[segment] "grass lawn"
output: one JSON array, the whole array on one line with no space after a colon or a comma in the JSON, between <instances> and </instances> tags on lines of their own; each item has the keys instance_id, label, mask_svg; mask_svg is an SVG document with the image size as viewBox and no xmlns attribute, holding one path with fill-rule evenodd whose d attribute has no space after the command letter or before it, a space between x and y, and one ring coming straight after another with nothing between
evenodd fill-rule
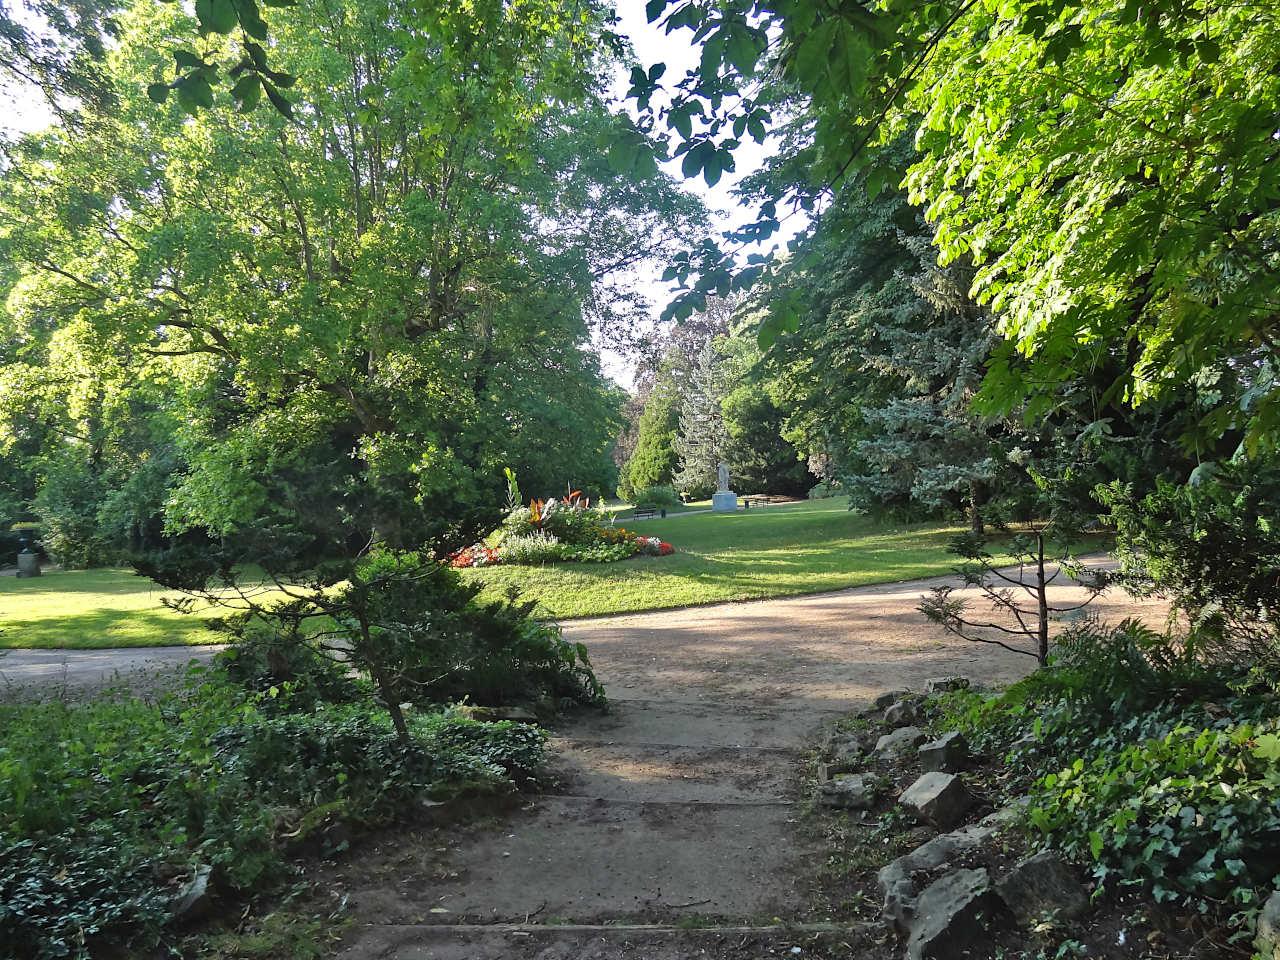
<instances>
[{"instance_id":1,"label":"grass lawn","mask_svg":"<svg viewBox=\"0 0 1280 960\"><path fill-rule=\"evenodd\" d=\"M955 527L941 524L891 526L848 513L843 498L740 511L729 515L699 513L638 522L620 521L629 529L669 541L678 552L668 557L639 557L615 563L495 567L464 571L463 576L484 582L488 595L501 597L511 585L540 603L544 615L567 618L814 592L947 573L956 560L945 549ZM83 571L47 571L39 578L0 577L0 648L27 647L58 648L131 647L215 643L220 638L205 628L200 615L184 616L162 605L163 591L150 581L121 568Z\"/></svg>"},{"instance_id":2,"label":"grass lawn","mask_svg":"<svg viewBox=\"0 0 1280 960\"><path fill-rule=\"evenodd\" d=\"M891 526L849 513L844 497L726 514L701 513L624 524L643 535L660 537L675 546L677 553L666 557L638 557L610 564L551 564L539 566L498 566L465 571L466 576L483 581L489 594L500 597L508 587L517 587L526 598L538 600L545 615L566 618L824 591L865 584L909 579L948 572L958 559L946 552L947 541L959 528L943 524Z\"/></svg>"},{"instance_id":3,"label":"grass lawn","mask_svg":"<svg viewBox=\"0 0 1280 960\"><path fill-rule=\"evenodd\" d=\"M165 592L151 581L124 569L98 569L82 571L45 571L40 578L19 579L11 576L0 577L0 647L82 648L201 644L215 642L220 638L205 628L201 617L183 615L160 604Z\"/></svg>"},{"instance_id":4,"label":"grass lawn","mask_svg":"<svg viewBox=\"0 0 1280 960\"><path fill-rule=\"evenodd\" d=\"M709 500L693 501L686 503L679 503L658 508L659 510L665 509L669 515L695 511L710 510L713 501ZM634 506L630 504L619 504L615 505L606 505L604 509L612 511L615 518L620 521L630 520L634 513Z\"/></svg>"}]
</instances>

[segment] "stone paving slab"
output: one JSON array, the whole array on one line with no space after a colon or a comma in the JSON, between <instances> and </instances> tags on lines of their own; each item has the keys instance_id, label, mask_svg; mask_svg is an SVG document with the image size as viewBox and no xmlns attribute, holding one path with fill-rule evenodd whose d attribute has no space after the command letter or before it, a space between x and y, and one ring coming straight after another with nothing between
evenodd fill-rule
<instances>
[{"instance_id":1,"label":"stone paving slab","mask_svg":"<svg viewBox=\"0 0 1280 960\"><path fill-rule=\"evenodd\" d=\"M377 922L416 923L555 918L561 921L590 922L692 910L714 916L749 917L794 908L798 900L792 873L794 808L790 805L650 804L542 797L533 809L517 813L496 829L477 834L433 861L430 881L408 882L390 899L385 884L349 890L353 910L358 917L365 908L376 913Z\"/></svg>"}]
</instances>

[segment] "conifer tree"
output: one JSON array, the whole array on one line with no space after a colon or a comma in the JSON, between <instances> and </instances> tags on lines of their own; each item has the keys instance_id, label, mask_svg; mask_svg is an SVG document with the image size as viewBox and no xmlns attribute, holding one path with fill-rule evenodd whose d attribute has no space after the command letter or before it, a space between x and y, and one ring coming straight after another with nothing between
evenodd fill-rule
<instances>
[{"instance_id":1,"label":"conifer tree","mask_svg":"<svg viewBox=\"0 0 1280 960\"><path fill-rule=\"evenodd\" d=\"M708 339L704 344L689 374L687 388L681 400L680 413L680 433L675 442L675 449L681 466L673 479L677 488L692 495L708 495L717 487L717 470L727 448L727 435L722 409L723 391L714 344Z\"/></svg>"}]
</instances>

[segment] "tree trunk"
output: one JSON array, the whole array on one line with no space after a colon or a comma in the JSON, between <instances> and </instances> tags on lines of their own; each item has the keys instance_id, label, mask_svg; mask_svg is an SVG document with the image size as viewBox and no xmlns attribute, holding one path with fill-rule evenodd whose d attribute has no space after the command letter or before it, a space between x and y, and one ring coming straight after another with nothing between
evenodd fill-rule
<instances>
[{"instance_id":1,"label":"tree trunk","mask_svg":"<svg viewBox=\"0 0 1280 960\"><path fill-rule=\"evenodd\" d=\"M378 658L373 655L369 624L362 614L360 618L361 639L364 647L365 660L369 665L371 675L379 690L398 736L402 743L409 745L411 741L400 705L398 695Z\"/></svg>"},{"instance_id":2,"label":"tree trunk","mask_svg":"<svg viewBox=\"0 0 1280 960\"><path fill-rule=\"evenodd\" d=\"M1044 533L1037 533L1037 588L1038 610L1038 638L1037 657L1039 666L1043 668L1047 665L1047 654L1049 646L1049 623L1045 566Z\"/></svg>"},{"instance_id":3,"label":"tree trunk","mask_svg":"<svg viewBox=\"0 0 1280 960\"><path fill-rule=\"evenodd\" d=\"M970 519L972 532L978 536L982 536L985 532L982 508L984 501L983 491L981 482L975 479L970 479L969 485Z\"/></svg>"}]
</instances>

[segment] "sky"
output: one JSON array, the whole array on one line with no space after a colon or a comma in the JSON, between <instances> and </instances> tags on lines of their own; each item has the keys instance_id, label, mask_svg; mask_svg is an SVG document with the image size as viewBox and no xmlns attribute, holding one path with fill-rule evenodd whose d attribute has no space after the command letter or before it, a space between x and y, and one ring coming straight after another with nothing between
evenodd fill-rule
<instances>
[{"instance_id":1,"label":"sky","mask_svg":"<svg viewBox=\"0 0 1280 960\"><path fill-rule=\"evenodd\" d=\"M667 64L663 80L673 84L698 62L698 53L689 42L690 32L684 29L668 35L656 24L647 23L643 0L617 0L619 31L630 39L638 62L646 68L660 62ZM711 213L711 225L718 230L727 230L756 220L754 212L740 206L731 191L741 178L759 169L770 149L770 141L760 146L748 137L735 152L736 172L726 173L714 187L707 187L701 177L684 181L678 158L665 164L663 169L703 201ZM39 94L27 87L0 87L0 134L11 136L43 128L53 122L53 115ZM653 323L674 294L670 286L659 281L664 263L640 264L628 278L651 303ZM604 374L628 389L634 384L631 364L620 354L598 345ZM629 67L619 69L609 90L634 117L634 105L623 100L629 85ZM806 224L800 217L784 223L782 231L769 242L770 246L783 243ZM742 256L760 248L743 249Z\"/></svg>"},{"instance_id":2,"label":"sky","mask_svg":"<svg viewBox=\"0 0 1280 960\"><path fill-rule=\"evenodd\" d=\"M630 38L637 61L646 68L656 63L665 63L664 83L676 83L699 59L699 52L689 43L690 31L683 29L667 35L659 24L648 24L642 0L617 0L617 11L620 19L619 32ZM667 162L662 168L693 193L701 197L711 213L711 224L719 230L727 230L755 221L758 217L753 210L740 205L732 190L741 179L759 169L772 149L771 140L759 145L748 136L735 152L735 171L724 175L714 187L707 187L701 176L684 181L679 159ZM665 265L654 263L636 271L636 283L652 304L654 322L673 295L670 285L661 283L660 277ZM623 357L603 348L600 352L605 373L627 389L633 386L632 370ZM775 245L782 245L806 225L804 217L794 217L784 223L781 230L763 247L755 246L741 250L742 257L752 252L763 252ZM630 85L629 68L620 70L610 91L621 100ZM634 117L634 104L624 105Z\"/></svg>"}]
</instances>

